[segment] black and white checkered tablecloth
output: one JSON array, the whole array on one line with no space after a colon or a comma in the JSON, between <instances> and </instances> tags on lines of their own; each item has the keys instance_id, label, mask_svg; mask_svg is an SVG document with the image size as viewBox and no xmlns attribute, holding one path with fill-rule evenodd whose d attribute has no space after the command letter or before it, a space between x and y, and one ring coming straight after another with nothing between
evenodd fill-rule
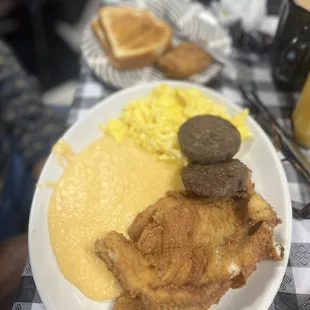
<instances>
[{"instance_id":1,"label":"black and white checkered tablecloth","mask_svg":"<svg viewBox=\"0 0 310 310\"><path fill-rule=\"evenodd\" d=\"M277 294L269 310L281 309L282 310L310 310L310 220L293 219L292 243L290 257L286 272ZM299 94L290 94L278 91L273 84L268 62L261 58L254 57L248 55L248 61L240 64L240 68L249 80L255 84L258 94L279 121L287 126L289 117L292 109L296 102ZM86 112L101 100L116 90L104 85L93 76L89 68L82 62L80 81L78 85L75 98L68 121L69 125L73 124L76 120L84 116ZM29 262L28 262L24 271L18 295L16 301L13 306L13 310L44 310L45 308L41 301L36 289ZM289 163L283 161L284 166L289 184L291 199L303 203L310 202L310 186L294 169ZM238 89L230 79L224 75L213 82L210 86L214 88L237 103L243 106L246 104L243 99ZM269 123L265 121L262 116L258 114L250 107L255 117L267 132L271 132ZM284 159L285 154L279 153L279 158ZM307 153L310 159L310 152Z\"/></svg>"}]
</instances>

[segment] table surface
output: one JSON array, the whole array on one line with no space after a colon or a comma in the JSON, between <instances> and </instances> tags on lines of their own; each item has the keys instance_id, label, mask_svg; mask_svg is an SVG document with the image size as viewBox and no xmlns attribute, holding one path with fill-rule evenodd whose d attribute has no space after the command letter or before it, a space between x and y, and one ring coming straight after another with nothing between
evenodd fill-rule
<instances>
[{"instance_id":1,"label":"table surface","mask_svg":"<svg viewBox=\"0 0 310 310\"><path fill-rule=\"evenodd\" d=\"M295 219L294 217L293 222L292 243L289 261L285 275L273 302L269 309L310 310L310 220ZM258 93L261 98L268 106L271 111L280 123L288 127L290 113L296 102L298 94L285 93L276 89L273 83L268 62L264 59L253 55L246 55L247 61L239 64L240 68L247 78L255 84ZM71 109L68 121L69 125L73 124L76 120L84 116L86 112L102 99L116 91L96 79L91 73L82 60L80 78L77 89L74 102ZM44 310L45 308L36 289L35 283L32 275L30 263L28 261L23 274L18 295L16 301L13 306L13 310ZM310 188L308 183L294 169L288 162L284 161L283 162L289 184L290 192L292 200L303 203L308 203L310 200ZM210 86L231 99L241 106L246 106L238 89L230 79L223 73L221 77L212 83ZM270 124L264 120L263 116L253 111L253 115L267 132L271 132ZM285 157L285 153L279 152L279 156L282 161ZM310 153L306 151L306 154L310 157Z\"/></svg>"}]
</instances>

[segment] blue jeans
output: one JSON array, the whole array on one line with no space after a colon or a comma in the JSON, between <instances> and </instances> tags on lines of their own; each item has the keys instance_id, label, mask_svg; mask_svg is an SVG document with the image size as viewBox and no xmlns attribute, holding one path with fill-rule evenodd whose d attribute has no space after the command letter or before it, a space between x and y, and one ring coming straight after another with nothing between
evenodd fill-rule
<instances>
[{"instance_id":1,"label":"blue jeans","mask_svg":"<svg viewBox=\"0 0 310 310\"><path fill-rule=\"evenodd\" d=\"M8 176L4 181L4 189L2 197L0 212L0 241L13 236L20 234L26 227L31 205L31 203L35 187L35 183L30 173L28 172L20 155L16 153L12 153L9 162Z\"/></svg>"}]
</instances>

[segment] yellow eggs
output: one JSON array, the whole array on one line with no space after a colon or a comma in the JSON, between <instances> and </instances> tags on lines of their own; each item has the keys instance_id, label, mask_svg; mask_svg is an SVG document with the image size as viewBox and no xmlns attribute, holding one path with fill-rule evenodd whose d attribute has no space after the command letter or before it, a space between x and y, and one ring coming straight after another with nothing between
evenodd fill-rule
<instances>
[{"instance_id":1,"label":"yellow eggs","mask_svg":"<svg viewBox=\"0 0 310 310\"><path fill-rule=\"evenodd\" d=\"M109 121L103 128L105 133L109 134L120 144L126 136L133 139L137 144L147 151L156 154L160 160L167 162L174 162L182 165L187 161L181 152L177 138L177 134L180 127L186 120L196 115L209 114L221 117L229 121L238 128L243 140L252 135L246 124L248 113L246 109L239 113L233 116L229 115L224 104L219 104L196 89L188 88L173 88L166 84L162 84L154 88L150 94L144 98L131 101L123 110L120 118Z\"/></svg>"}]
</instances>

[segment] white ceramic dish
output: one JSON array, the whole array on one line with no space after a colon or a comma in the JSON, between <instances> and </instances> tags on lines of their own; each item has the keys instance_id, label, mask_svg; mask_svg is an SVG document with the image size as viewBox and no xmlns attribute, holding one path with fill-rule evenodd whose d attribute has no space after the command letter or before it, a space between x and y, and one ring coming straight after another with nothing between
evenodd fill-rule
<instances>
[{"instance_id":1,"label":"white ceramic dish","mask_svg":"<svg viewBox=\"0 0 310 310\"><path fill-rule=\"evenodd\" d=\"M264 132L253 119L249 117L248 124L254 135L254 140L251 146L250 151L240 157L253 171L253 179L256 184L257 191L262 194L275 209L283 222L276 230L276 236L285 248L285 256L283 262L266 261L260 262L257 269L249 279L247 284L243 289L231 290L223 297L218 305L211 307L215 310L239 310L243 309L260 310L267 310L273 299L278 289L285 271L290 251L292 221L291 206L288 186L285 174L280 161L272 144ZM47 310L66 310L70 309L79 310L85 309L94 310L105 310L112 309L112 301L98 302L88 299L73 285L64 278L58 267L50 242L48 229L47 214L51 189L43 186L37 188L32 205L29 230L29 242L31 263L34 277L38 291ZM102 134L98 128L99 124L119 115L122 108L131 100L145 96L157 83L149 83L121 91L104 100L89 111L88 115L71 127L64 136L65 140L69 142L74 151L79 151ZM178 82L166 81L173 86L194 87L214 98L218 102L225 103L231 113L237 112L241 109L228 99L207 88L184 82ZM62 170L52 154L48 159L40 178L39 183L56 180L61 176Z\"/></svg>"}]
</instances>

